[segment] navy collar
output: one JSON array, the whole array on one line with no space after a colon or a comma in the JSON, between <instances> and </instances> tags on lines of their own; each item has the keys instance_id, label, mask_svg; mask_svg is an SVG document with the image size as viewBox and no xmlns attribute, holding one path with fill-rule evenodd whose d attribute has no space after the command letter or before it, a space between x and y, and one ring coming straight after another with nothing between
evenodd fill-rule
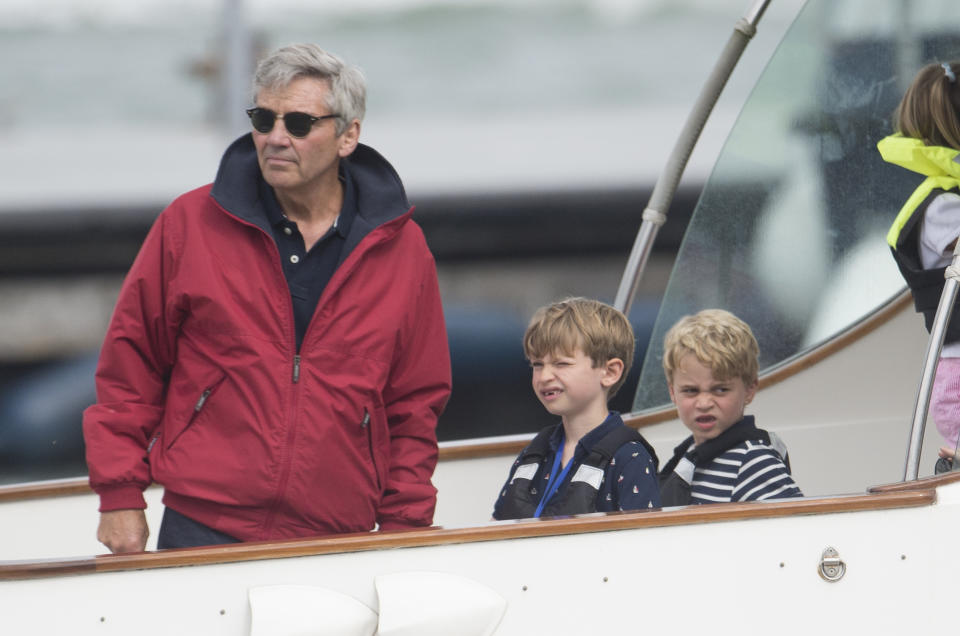
<instances>
[{"instance_id":1,"label":"navy collar","mask_svg":"<svg viewBox=\"0 0 960 636\"><path fill-rule=\"evenodd\" d=\"M615 411L610 411L608 416L601 424L590 431L579 440L575 454L574 460L590 452L594 446L610 432L623 424L622 419L619 413ZM548 442L551 451L556 452L559 447L564 434L564 430L562 422L555 429Z\"/></svg>"},{"instance_id":2,"label":"navy collar","mask_svg":"<svg viewBox=\"0 0 960 636\"><path fill-rule=\"evenodd\" d=\"M331 231L335 232L345 239L348 235L357 213L355 185L348 171L344 170L342 162L339 168L339 179L343 186L343 200L340 213L335 221ZM275 228L281 226L289 220L284 213L279 203L274 189L260 175L259 182L259 190L264 212L269 225Z\"/></svg>"},{"instance_id":3,"label":"navy collar","mask_svg":"<svg viewBox=\"0 0 960 636\"><path fill-rule=\"evenodd\" d=\"M746 415L717 437L706 441L698 446L694 444L692 434L674 448L674 454L661 471L661 478L665 477L674 470L684 456L688 458L695 466L700 467L708 465L718 456L734 446L748 440L762 440L768 433L756 428L754 417L750 415Z\"/></svg>"}]
</instances>

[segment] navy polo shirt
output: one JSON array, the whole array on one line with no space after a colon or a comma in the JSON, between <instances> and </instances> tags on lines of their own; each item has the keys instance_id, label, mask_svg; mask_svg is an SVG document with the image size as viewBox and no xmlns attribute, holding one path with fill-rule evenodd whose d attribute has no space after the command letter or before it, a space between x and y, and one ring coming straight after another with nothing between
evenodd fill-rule
<instances>
[{"instance_id":1,"label":"navy polo shirt","mask_svg":"<svg viewBox=\"0 0 960 636\"><path fill-rule=\"evenodd\" d=\"M357 212L354 185L348 174L341 166L339 175L344 193L341 211L331 228L307 252L303 238L295 222L287 218L280 206L272 187L261 179L260 193L271 231L279 252L284 273L292 300L296 334L296 347L298 352L308 326L324 290L340 263L344 245Z\"/></svg>"}]
</instances>

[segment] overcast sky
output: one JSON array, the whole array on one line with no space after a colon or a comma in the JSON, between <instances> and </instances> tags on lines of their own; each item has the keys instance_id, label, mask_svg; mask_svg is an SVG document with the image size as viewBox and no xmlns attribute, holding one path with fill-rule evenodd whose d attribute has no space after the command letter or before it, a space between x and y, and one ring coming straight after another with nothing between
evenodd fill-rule
<instances>
[{"instance_id":1,"label":"overcast sky","mask_svg":"<svg viewBox=\"0 0 960 636\"><path fill-rule=\"evenodd\" d=\"M434 5L490 5L507 4L514 7L548 5L583 4L598 12L615 18L655 11L684 11L695 9L743 12L757 0L3 0L0 4L0 15L7 26L19 23L66 25L78 20L88 23L118 24L142 22L146 17L152 20L165 17L175 19L186 13L194 14L214 11L229 1L238 1L253 18L264 17L293 8L305 8L339 13Z\"/></svg>"}]
</instances>

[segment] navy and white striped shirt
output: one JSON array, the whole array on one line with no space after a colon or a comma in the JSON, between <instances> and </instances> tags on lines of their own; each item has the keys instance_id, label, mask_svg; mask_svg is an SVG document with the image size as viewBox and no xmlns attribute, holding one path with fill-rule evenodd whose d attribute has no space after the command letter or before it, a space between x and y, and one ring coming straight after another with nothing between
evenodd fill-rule
<instances>
[{"instance_id":1,"label":"navy and white striped shirt","mask_svg":"<svg viewBox=\"0 0 960 636\"><path fill-rule=\"evenodd\" d=\"M691 486L691 503L698 504L776 499L803 496L780 456L773 448L759 441L745 441L727 450L715 458L710 464L695 469Z\"/></svg>"}]
</instances>

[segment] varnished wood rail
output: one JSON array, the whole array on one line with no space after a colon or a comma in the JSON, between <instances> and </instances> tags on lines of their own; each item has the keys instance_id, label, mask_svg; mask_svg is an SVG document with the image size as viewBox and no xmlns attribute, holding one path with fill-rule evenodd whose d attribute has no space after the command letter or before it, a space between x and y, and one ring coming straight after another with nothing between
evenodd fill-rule
<instances>
[{"instance_id":1,"label":"varnished wood rail","mask_svg":"<svg viewBox=\"0 0 960 636\"><path fill-rule=\"evenodd\" d=\"M492 523L478 527L445 529L441 528L375 533L363 533L277 542L259 542L131 554L44 560L0 561L0 581L186 566L207 565L376 550L408 548L600 532L806 515L853 512L924 506L932 504L936 498L936 491L929 487L905 491L838 497L798 499L785 501L718 504L642 512L597 514L563 518Z\"/></svg>"},{"instance_id":2,"label":"varnished wood rail","mask_svg":"<svg viewBox=\"0 0 960 636\"><path fill-rule=\"evenodd\" d=\"M616 513L549 520L495 523L473 528L451 529L437 528L387 533L366 533L280 542L265 542L126 555L107 555L61 559L0 562L0 581L136 569L147 569L341 553L511 539L761 518L885 509L928 505L935 500L935 487L960 480L960 473L949 473L912 482L883 485L871 488L868 495L826 498L814 498L772 503L724 504L638 513ZM861 323L826 343L767 373L761 379L761 387L769 386L807 369L866 335L909 307L910 297L905 292ZM0 487L0 502L86 494L91 493L85 478ZM517 454L527 441L521 438L440 446L441 461ZM674 408L665 408L658 411L628 415L626 422L638 428L677 417Z\"/></svg>"},{"instance_id":3,"label":"varnished wood rail","mask_svg":"<svg viewBox=\"0 0 960 636\"><path fill-rule=\"evenodd\" d=\"M913 311L911 294L904 290L885 305L852 327L839 333L824 343L805 352L793 359L765 371L759 379L760 390L775 385L812 367L868 335L891 320L904 311ZM456 459L497 455L517 455L524 447L532 434L525 440L518 440L490 442L479 441L475 444L462 445L440 449L440 459ZM671 404L624 416L624 423L637 429L678 418L677 411Z\"/></svg>"},{"instance_id":4,"label":"varnished wood rail","mask_svg":"<svg viewBox=\"0 0 960 636\"><path fill-rule=\"evenodd\" d=\"M35 482L23 484L18 484L0 487L0 503L20 500L46 498L74 495L90 494L92 492L86 478L77 478L52 481Z\"/></svg>"},{"instance_id":5,"label":"varnished wood rail","mask_svg":"<svg viewBox=\"0 0 960 636\"><path fill-rule=\"evenodd\" d=\"M940 486L960 481L960 472L950 472L906 482L898 482L875 486L868 488L868 492L873 493L896 492L902 492L914 490L934 489Z\"/></svg>"},{"instance_id":6,"label":"varnished wood rail","mask_svg":"<svg viewBox=\"0 0 960 636\"><path fill-rule=\"evenodd\" d=\"M839 334L831 340L764 374L760 379L761 389L780 382L809 368L865 336L892 319L901 312L911 308L911 295L905 291L855 326ZM505 455L510 456L516 455L527 443L532 434L526 437L519 436L505 441L501 439L478 440L474 443L441 444L439 451L440 461L447 461ZM81 479L8 486L0 486L0 502L26 499L90 493L86 479ZM657 410L628 414L623 418L627 424L639 428L676 418L676 410L670 406Z\"/></svg>"}]
</instances>

